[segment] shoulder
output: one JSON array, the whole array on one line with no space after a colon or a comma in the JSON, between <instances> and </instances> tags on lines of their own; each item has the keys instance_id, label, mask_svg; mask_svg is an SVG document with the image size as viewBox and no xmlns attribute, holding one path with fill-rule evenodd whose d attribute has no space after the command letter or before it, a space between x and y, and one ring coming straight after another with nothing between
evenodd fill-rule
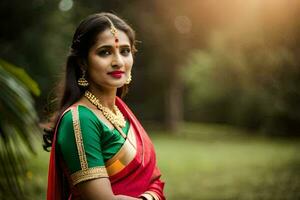
<instances>
[{"instance_id":1,"label":"shoulder","mask_svg":"<svg viewBox=\"0 0 300 200\"><path fill-rule=\"evenodd\" d=\"M72 124L77 121L80 120L81 123L95 122L99 121L98 120L94 113L86 107L80 105L76 105L68 109L63 113L61 117L60 124L58 125L62 126L62 124L68 124L68 125Z\"/></svg>"},{"instance_id":2,"label":"shoulder","mask_svg":"<svg viewBox=\"0 0 300 200\"><path fill-rule=\"evenodd\" d=\"M99 134L103 128L99 122L99 121L93 112L84 106L77 105L72 107L67 110L62 114L61 119L58 126L58 141L61 141L62 138L69 137L71 133L73 136L76 131L81 131L79 132L84 135L86 134L90 134L88 135L95 133L96 135L100 135Z\"/></svg>"}]
</instances>

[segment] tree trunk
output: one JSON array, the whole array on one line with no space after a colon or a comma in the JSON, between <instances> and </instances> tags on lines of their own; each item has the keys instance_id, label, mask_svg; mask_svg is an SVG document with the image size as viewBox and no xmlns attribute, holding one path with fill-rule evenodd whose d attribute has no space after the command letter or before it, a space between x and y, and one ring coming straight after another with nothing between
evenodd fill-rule
<instances>
[{"instance_id":1,"label":"tree trunk","mask_svg":"<svg viewBox=\"0 0 300 200\"><path fill-rule=\"evenodd\" d=\"M167 128L173 134L177 134L179 130L179 126L181 123L183 119L183 114L182 93L182 84L181 79L179 75L179 69L178 67L174 67L170 72L169 77L170 75L170 81L169 85L168 90L166 93L166 102L165 100L166 106L166 118L165 120Z\"/></svg>"}]
</instances>

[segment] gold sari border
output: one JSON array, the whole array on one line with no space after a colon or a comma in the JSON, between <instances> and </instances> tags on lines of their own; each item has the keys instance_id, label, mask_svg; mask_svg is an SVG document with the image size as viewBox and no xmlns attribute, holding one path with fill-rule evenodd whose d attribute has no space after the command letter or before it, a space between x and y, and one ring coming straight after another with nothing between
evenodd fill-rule
<instances>
[{"instance_id":1,"label":"gold sari border","mask_svg":"<svg viewBox=\"0 0 300 200\"><path fill-rule=\"evenodd\" d=\"M73 127L74 131L77 148L78 153L81 167L82 170L84 170L88 169L88 164L85 152L84 147L81 130L79 116L78 106L72 108L71 112L72 112Z\"/></svg>"},{"instance_id":2,"label":"gold sari border","mask_svg":"<svg viewBox=\"0 0 300 200\"><path fill-rule=\"evenodd\" d=\"M83 181L85 181L98 178L107 178L108 176L107 172L105 167L94 167L87 169L78 171L72 174L71 173L71 178L73 186L74 186L79 183Z\"/></svg>"}]
</instances>

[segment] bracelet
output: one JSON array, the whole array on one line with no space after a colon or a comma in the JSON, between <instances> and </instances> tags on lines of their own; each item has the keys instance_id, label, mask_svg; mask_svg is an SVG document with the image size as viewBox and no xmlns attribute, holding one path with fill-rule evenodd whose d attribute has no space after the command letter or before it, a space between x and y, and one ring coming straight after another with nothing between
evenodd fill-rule
<instances>
[{"instance_id":1,"label":"bracelet","mask_svg":"<svg viewBox=\"0 0 300 200\"><path fill-rule=\"evenodd\" d=\"M151 194L147 193L143 193L143 194L139 196L144 200L155 200Z\"/></svg>"}]
</instances>

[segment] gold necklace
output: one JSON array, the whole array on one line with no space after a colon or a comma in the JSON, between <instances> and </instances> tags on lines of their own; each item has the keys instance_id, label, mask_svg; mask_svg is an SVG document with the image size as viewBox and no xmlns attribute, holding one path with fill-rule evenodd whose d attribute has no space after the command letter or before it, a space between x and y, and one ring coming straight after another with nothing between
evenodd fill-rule
<instances>
[{"instance_id":1,"label":"gold necklace","mask_svg":"<svg viewBox=\"0 0 300 200\"><path fill-rule=\"evenodd\" d=\"M86 89L84 96L94 105L102 112L105 118L109 121L115 126L121 127L125 127L126 123L126 122L123 115L120 111L116 105L115 104L113 109L114 111L113 113L109 108L102 105L97 97L87 90Z\"/></svg>"}]
</instances>

